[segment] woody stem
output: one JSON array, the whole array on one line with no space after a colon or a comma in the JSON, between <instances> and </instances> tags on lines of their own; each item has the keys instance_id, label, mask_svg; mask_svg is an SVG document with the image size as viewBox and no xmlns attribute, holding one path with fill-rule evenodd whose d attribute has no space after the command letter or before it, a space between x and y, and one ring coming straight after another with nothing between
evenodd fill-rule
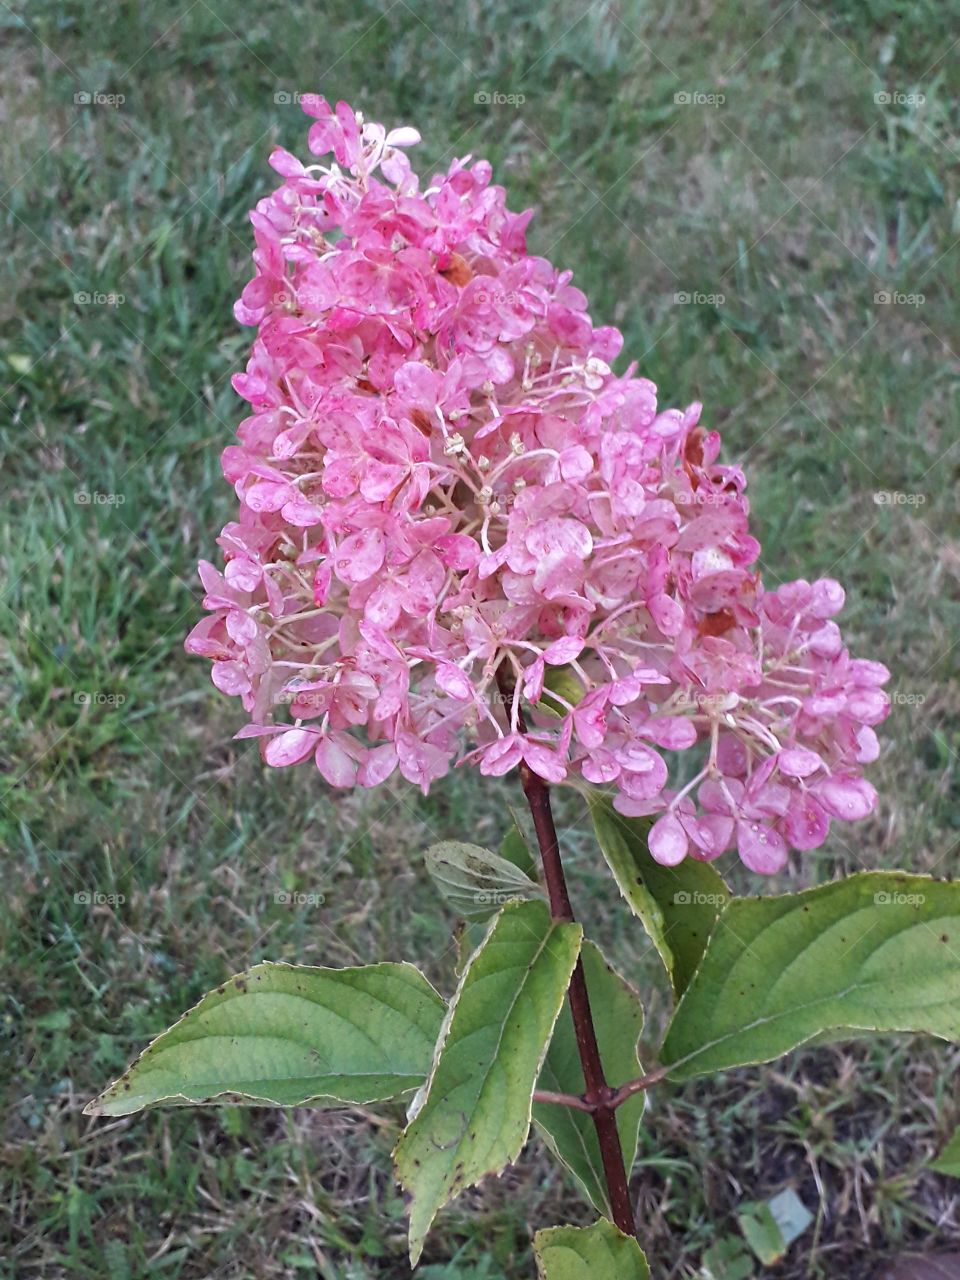
<instances>
[{"instance_id":1,"label":"woody stem","mask_svg":"<svg viewBox=\"0 0 960 1280\"><path fill-rule=\"evenodd\" d=\"M627 1176L616 1119L614 1101L617 1091L607 1084L599 1050L582 961L579 957L568 987L568 997L585 1086L582 1100L595 1125L613 1221L627 1235L636 1235L634 1215L630 1200ZM573 922L575 918L566 885L548 785L523 762L520 767L521 782L535 827L552 918L558 921ZM498 672L498 683L505 700L513 695L505 679ZM520 729L525 730L521 716Z\"/></svg>"}]
</instances>

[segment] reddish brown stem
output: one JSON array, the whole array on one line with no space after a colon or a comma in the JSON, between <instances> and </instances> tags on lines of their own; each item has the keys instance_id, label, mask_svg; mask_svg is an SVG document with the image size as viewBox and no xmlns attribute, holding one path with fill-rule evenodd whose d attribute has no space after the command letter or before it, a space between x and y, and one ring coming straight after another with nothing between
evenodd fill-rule
<instances>
[{"instance_id":1,"label":"reddish brown stem","mask_svg":"<svg viewBox=\"0 0 960 1280\"><path fill-rule=\"evenodd\" d=\"M613 1102L616 1092L606 1082L594 1025L582 961L578 959L568 989L568 996L585 1086L582 1109L590 1112L596 1130L613 1221L627 1235L637 1234ZM556 921L571 922L575 920L567 889L547 784L524 763L520 767L521 782L535 827L552 916ZM510 700L513 692L501 675L497 678L504 700Z\"/></svg>"},{"instance_id":2,"label":"reddish brown stem","mask_svg":"<svg viewBox=\"0 0 960 1280\"><path fill-rule=\"evenodd\" d=\"M615 1110L636 1093L644 1091L666 1078L667 1072L666 1067L660 1067L638 1078L623 1084L614 1091L610 1104Z\"/></svg>"},{"instance_id":3,"label":"reddish brown stem","mask_svg":"<svg viewBox=\"0 0 960 1280\"><path fill-rule=\"evenodd\" d=\"M593 1020L582 961L578 959L569 985L568 996L585 1085L583 1100L589 1109L596 1130L613 1221L626 1234L635 1235L636 1231L620 1139L612 1100L615 1093L606 1083ZM521 780L535 826L553 919L572 922L574 917L566 886L547 784L524 765L520 765Z\"/></svg>"},{"instance_id":4,"label":"reddish brown stem","mask_svg":"<svg viewBox=\"0 0 960 1280\"><path fill-rule=\"evenodd\" d=\"M534 1102L544 1104L562 1106L590 1113L594 1110L593 1105L587 1102L582 1095L574 1095L543 1090L535 1090L533 1096Z\"/></svg>"},{"instance_id":5,"label":"reddish brown stem","mask_svg":"<svg viewBox=\"0 0 960 1280\"><path fill-rule=\"evenodd\" d=\"M661 1067L651 1072L608 1091L608 1105L611 1109L616 1110L638 1092L642 1092L665 1079L667 1074L667 1068ZM597 1104L587 1100L586 1096L541 1090L536 1090L533 1095L535 1102L553 1105L564 1106L591 1113L597 1109Z\"/></svg>"}]
</instances>

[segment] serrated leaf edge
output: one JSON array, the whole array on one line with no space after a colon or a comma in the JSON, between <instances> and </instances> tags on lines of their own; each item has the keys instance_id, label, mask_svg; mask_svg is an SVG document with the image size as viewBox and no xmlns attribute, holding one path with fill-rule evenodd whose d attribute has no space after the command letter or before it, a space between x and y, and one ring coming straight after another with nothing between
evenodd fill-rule
<instances>
[{"instance_id":1,"label":"serrated leaf edge","mask_svg":"<svg viewBox=\"0 0 960 1280\"><path fill-rule=\"evenodd\" d=\"M448 1006L436 1044L431 1068L415 1109L411 1109L407 1127L401 1134L392 1154L397 1180L406 1191L407 1187L400 1170L400 1150L407 1131L426 1103L448 1038L453 1017L470 972L481 954L497 924L505 913L523 906L527 902L511 902L506 904L491 920L481 943L470 957ZM533 1095L566 994L566 989L558 1004L534 1072L534 1087L527 1102L526 1134L498 1168L489 1170L482 1177L500 1176L506 1168L516 1160L528 1136L532 1121ZM561 926L578 933L577 946L570 975L578 960L583 939L583 930L581 924L551 919L551 927L533 959L527 967L528 972ZM456 1196L450 1196L434 1213L419 1239L410 1238L409 1249L411 1267L417 1267L426 1238L438 1212ZM505 1026L519 996L519 991L511 1003L507 1016L502 1020ZM416 1194L409 1192L412 1202Z\"/></svg>"},{"instance_id":2,"label":"serrated leaf edge","mask_svg":"<svg viewBox=\"0 0 960 1280\"><path fill-rule=\"evenodd\" d=\"M362 966L305 966L284 962L262 961L248 969L233 975L205 993L174 1022L154 1037L128 1066L121 1075L84 1106L83 1114L95 1117L105 1114L104 1102L125 1083L134 1070L162 1039L186 1022L188 1018L198 1010L211 995L226 994L226 989L241 982L248 983L259 971L278 970L315 974L341 974L376 969L405 969L417 974L439 1001L445 1005L444 998L417 966L407 961L394 962L384 961ZM249 1100L271 1106L291 1106L308 1105L328 1098L342 1105L357 1105L326 1094L317 1094L300 1103L278 1104L240 1090L225 1090L215 1095L206 1095L199 1100L182 1093L166 1095L122 1114L129 1115L157 1106L168 1105L229 1105L229 1099ZM412 1086L398 1094L390 1093L382 1097L367 1099L370 1103L405 1096L418 1086Z\"/></svg>"},{"instance_id":3,"label":"serrated leaf edge","mask_svg":"<svg viewBox=\"0 0 960 1280\"><path fill-rule=\"evenodd\" d=\"M718 915L701 958L683 994L678 1002L664 1036L664 1045L685 1001L695 984L711 941L728 911L740 904L759 901L791 901L800 905L803 899L818 893L831 886L842 885L854 880L860 882L875 881L948 885L951 881L938 879L931 875L878 869L859 872L798 891L778 894L733 895ZM701 1075L714 1073L714 1068L690 1075L675 1075L679 1070L711 1049L739 1035L785 1016L778 1014L759 1018L737 1030L703 1043L694 1051L670 1063L661 1062L667 1069L666 1079L680 1083ZM737 1066L752 1066L774 1061L825 1035L836 1035L841 1039L844 1032L882 1032L882 1028L866 1023L855 1022L828 1026L798 1040L789 1047L771 1057L752 1057L741 1062ZM862 983L853 983L841 992L831 994L830 999L836 999L866 986ZM798 1011L808 1009L824 1001L811 1001L795 1007Z\"/></svg>"}]
</instances>

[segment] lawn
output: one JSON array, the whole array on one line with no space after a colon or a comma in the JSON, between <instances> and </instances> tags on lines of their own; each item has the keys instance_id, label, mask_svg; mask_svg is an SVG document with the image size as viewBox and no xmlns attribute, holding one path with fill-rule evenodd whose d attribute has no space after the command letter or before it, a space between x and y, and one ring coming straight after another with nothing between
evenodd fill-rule
<instances>
[{"instance_id":1,"label":"lawn","mask_svg":"<svg viewBox=\"0 0 960 1280\"><path fill-rule=\"evenodd\" d=\"M272 187L271 146L305 149L299 91L346 98L369 118L421 129L421 171L470 153L489 157L515 208L537 206L530 246L573 270L597 321L621 326L629 355L675 405L697 398L750 478L753 519L769 581L829 574L845 582L850 646L891 666L893 706L872 778L882 793L880 812L799 860L769 888L806 886L864 866L959 873L960 371L960 124L956 16L942 0L845 0L667 6L471 1L455 5L169 0L0 0L0 486L0 842L7 868L1 911L4 1118L0 1184L0 1274L14 1278L407 1278L403 1206L389 1174L400 1114L210 1109L90 1122L80 1108L148 1039L225 976L265 957L328 964L417 957L445 992L454 979L454 921L424 875L422 852L434 840L463 834L495 845L520 794L510 779L492 788L461 772L424 799L403 783L370 793L331 793L310 770L266 774L251 743L231 741L241 718L181 643L201 610L195 567L236 505L218 461L244 411L229 382L251 341L230 310L249 269L248 208ZM957 1047L917 1038L810 1049L767 1067L653 1093L632 1184L656 1276L698 1277L705 1249L736 1232L736 1206L793 1186L817 1217L770 1277L866 1277L901 1248L960 1244L960 1184L924 1169L960 1119ZM528 1278L530 1229L588 1214L533 1140L518 1166L445 1210L428 1245L422 1280ZM669 1010L645 936L621 915L576 802L560 806L577 907L623 970L651 994L645 1036L649 1061Z\"/></svg>"}]
</instances>

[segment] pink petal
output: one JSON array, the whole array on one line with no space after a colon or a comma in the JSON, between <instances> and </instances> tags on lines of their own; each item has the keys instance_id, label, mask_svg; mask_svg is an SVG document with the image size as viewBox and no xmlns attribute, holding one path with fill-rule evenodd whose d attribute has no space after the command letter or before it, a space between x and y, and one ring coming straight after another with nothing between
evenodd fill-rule
<instances>
[{"instance_id":1,"label":"pink petal","mask_svg":"<svg viewBox=\"0 0 960 1280\"><path fill-rule=\"evenodd\" d=\"M613 804L616 811L628 816L634 817L647 816L660 811L663 807L662 799L658 798L642 799L634 799L618 792L614 798Z\"/></svg>"},{"instance_id":2,"label":"pink petal","mask_svg":"<svg viewBox=\"0 0 960 1280\"><path fill-rule=\"evenodd\" d=\"M858 684L875 685L881 685L888 682L890 678L890 670L880 662L864 659L855 659L850 662L850 675Z\"/></svg>"},{"instance_id":3,"label":"pink petal","mask_svg":"<svg viewBox=\"0 0 960 1280\"><path fill-rule=\"evenodd\" d=\"M647 759L641 760L637 749L630 751L630 764L623 759L623 752L616 753L624 771L620 780L620 786L624 793L634 799L651 799L659 795L667 781L667 767L662 758L655 752L648 750Z\"/></svg>"},{"instance_id":4,"label":"pink petal","mask_svg":"<svg viewBox=\"0 0 960 1280\"><path fill-rule=\"evenodd\" d=\"M266 745L263 751L263 757L266 763L272 767L285 767L301 763L317 748L318 736L315 732L302 729L291 729L271 739Z\"/></svg>"},{"instance_id":5,"label":"pink petal","mask_svg":"<svg viewBox=\"0 0 960 1280\"><path fill-rule=\"evenodd\" d=\"M398 733L396 742L400 772L406 780L419 786L424 794L427 795L431 782L445 775L449 767L449 754L433 744L422 740L411 733Z\"/></svg>"},{"instance_id":6,"label":"pink petal","mask_svg":"<svg viewBox=\"0 0 960 1280\"><path fill-rule=\"evenodd\" d=\"M698 818L694 818L687 815L681 815L681 824L701 855L707 861L720 856L730 845L734 830L734 819L720 814L705 814Z\"/></svg>"},{"instance_id":7,"label":"pink petal","mask_svg":"<svg viewBox=\"0 0 960 1280\"><path fill-rule=\"evenodd\" d=\"M551 643L543 652L542 657L545 662L554 665L561 665L577 660L584 647L584 641L580 637L572 636L565 636Z\"/></svg>"},{"instance_id":8,"label":"pink petal","mask_svg":"<svg viewBox=\"0 0 960 1280\"><path fill-rule=\"evenodd\" d=\"M648 847L653 858L662 865L670 866L677 865L686 857L688 850L688 840L680 821L671 814L665 814L651 828L648 839Z\"/></svg>"},{"instance_id":9,"label":"pink petal","mask_svg":"<svg viewBox=\"0 0 960 1280\"><path fill-rule=\"evenodd\" d=\"M318 769L326 781L332 786L342 788L354 785L357 773L357 763L332 736L321 740L316 749L315 760Z\"/></svg>"},{"instance_id":10,"label":"pink petal","mask_svg":"<svg viewBox=\"0 0 960 1280\"><path fill-rule=\"evenodd\" d=\"M279 511L285 504L296 496L296 492L289 483L261 480L256 483L244 493L243 502L250 510L258 513Z\"/></svg>"},{"instance_id":11,"label":"pink petal","mask_svg":"<svg viewBox=\"0 0 960 1280\"><path fill-rule=\"evenodd\" d=\"M832 579L821 579L812 583L812 598L810 610L816 617L825 618L831 617L842 609L845 601L845 592L840 583Z\"/></svg>"},{"instance_id":12,"label":"pink petal","mask_svg":"<svg viewBox=\"0 0 960 1280\"><path fill-rule=\"evenodd\" d=\"M676 601L664 594L658 594L651 597L648 602L648 608L653 619L660 631L666 636L671 637L679 635L683 628L685 617L682 606Z\"/></svg>"},{"instance_id":13,"label":"pink petal","mask_svg":"<svg viewBox=\"0 0 960 1280\"><path fill-rule=\"evenodd\" d=\"M284 504L281 510L282 517L295 527L304 528L311 527L320 523L323 518L323 511L321 507L317 506L298 492L292 499Z\"/></svg>"},{"instance_id":14,"label":"pink petal","mask_svg":"<svg viewBox=\"0 0 960 1280\"><path fill-rule=\"evenodd\" d=\"M760 874L773 874L781 870L787 860L787 846L778 832L763 824L747 821L737 821L737 842L740 858L749 869Z\"/></svg>"},{"instance_id":15,"label":"pink petal","mask_svg":"<svg viewBox=\"0 0 960 1280\"><path fill-rule=\"evenodd\" d=\"M447 663L442 663L437 666L435 678L438 686L451 697L460 701L470 701L473 696L473 687L464 672L457 666Z\"/></svg>"},{"instance_id":16,"label":"pink petal","mask_svg":"<svg viewBox=\"0 0 960 1280\"><path fill-rule=\"evenodd\" d=\"M879 739L873 729L863 725L856 736L858 746L857 761L864 764L873 762L879 757L880 751Z\"/></svg>"},{"instance_id":17,"label":"pink petal","mask_svg":"<svg viewBox=\"0 0 960 1280\"><path fill-rule=\"evenodd\" d=\"M268 162L273 169L284 177L299 177L304 171L304 166L296 157L282 148L276 147L268 158Z\"/></svg>"},{"instance_id":18,"label":"pink petal","mask_svg":"<svg viewBox=\"0 0 960 1280\"><path fill-rule=\"evenodd\" d=\"M315 572L313 584L313 599L316 606L321 608L326 602L332 581L332 569L329 561L319 564Z\"/></svg>"},{"instance_id":19,"label":"pink petal","mask_svg":"<svg viewBox=\"0 0 960 1280\"><path fill-rule=\"evenodd\" d=\"M458 571L465 571L474 567L480 561L480 548L473 538L460 534L447 534L438 538L435 544L435 548L443 563L449 567Z\"/></svg>"},{"instance_id":20,"label":"pink petal","mask_svg":"<svg viewBox=\"0 0 960 1280\"><path fill-rule=\"evenodd\" d=\"M575 519L558 517L541 521L531 527L526 536L525 542L527 550L539 559L559 553L582 560L589 556L593 547L593 538L587 526Z\"/></svg>"},{"instance_id":21,"label":"pink petal","mask_svg":"<svg viewBox=\"0 0 960 1280\"><path fill-rule=\"evenodd\" d=\"M780 751L776 760L781 772L789 777L804 778L817 771L823 763L819 755L814 752L804 748L791 748Z\"/></svg>"},{"instance_id":22,"label":"pink petal","mask_svg":"<svg viewBox=\"0 0 960 1280\"><path fill-rule=\"evenodd\" d=\"M534 740L526 739L523 744L523 757L530 769L547 782L556 783L562 782L566 778L567 770L565 764L557 752Z\"/></svg>"},{"instance_id":23,"label":"pink petal","mask_svg":"<svg viewBox=\"0 0 960 1280\"><path fill-rule=\"evenodd\" d=\"M829 658L838 656L843 648L843 643L841 631L835 623L828 621L810 636L808 642L808 649L817 656Z\"/></svg>"},{"instance_id":24,"label":"pink petal","mask_svg":"<svg viewBox=\"0 0 960 1280\"><path fill-rule=\"evenodd\" d=\"M226 625L227 631L231 638L239 644L246 646L254 642L258 634L258 627L256 621L248 614L241 610L231 610L226 616Z\"/></svg>"},{"instance_id":25,"label":"pink petal","mask_svg":"<svg viewBox=\"0 0 960 1280\"><path fill-rule=\"evenodd\" d=\"M602 746L606 736L607 723L606 716L607 697L605 691L597 690L587 696L574 710L573 719L578 741L590 751Z\"/></svg>"},{"instance_id":26,"label":"pink petal","mask_svg":"<svg viewBox=\"0 0 960 1280\"><path fill-rule=\"evenodd\" d=\"M609 751L601 749L594 751L583 760L581 766L581 772L587 780L597 785L606 785L615 780L621 774L621 767Z\"/></svg>"},{"instance_id":27,"label":"pink petal","mask_svg":"<svg viewBox=\"0 0 960 1280\"><path fill-rule=\"evenodd\" d=\"M234 661L214 662L211 672L211 677L214 684L221 692L231 696L237 696L249 692L252 686L248 675L239 662Z\"/></svg>"},{"instance_id":28,"label":"pink petal","mask_svg":"<svg viewBox=\"0 0 960 1280\"><path fill-rule=\"evenodd\" d=\"M341 580L348 583L361 583L373 576L382 566L385 556L385 540L381 529L372 528L350 535L342 541L336 552L336 571Z\"/></svg>"},{"instance_id":29,"label":"pink petal","mask_svg":"<svg viewBox=\"0 0 960 1280\"><path fill-rule=\"evenodd\" d=\"M795 794L786 817L786 833L792 845L799 850L808 850L820 847L826 839L829 832L830 820L823 808L811 793Z\"/></svg>"},{"instance_id":30,"label":"pink petal","mask_svg":"<svg viewBox=\"0 0 960 1280\"><path fill-rule=\"evenodd\" d=\"M562 451L559 460L561 475L565 481L570 482L583 479L593 471L594 467L593 457L588 450L579 445L575 445Z\"/></svg>"},{"instance_id":31,"label":"pink petal","mask_svg":"<svg viewBox=\"0 0 960 1280\"><path fill-rule=\"evenodd\" d=\"M418 144L421 140L421 136L418 130L411 126L401 126L390 131L387 135L385 141L388 146L407 147Z\"/></svg>"},{"instance_id":32,"label":"pink petal","mask_svg":"<svg viewBox=\"0 0 960 1280\"><path fill-rule=\"evenodd\" d=\"M250 592L256 589L262 576L262 572L259 566L249 560L241 558L229 560L224 571L224 576L227 583L234 589L239 591Z\"/></svg>"},{"instance_id":33,"label":"pink petal","mask_svg":"<svg viewBox=\"0 0 960 1280\"><path fill-rule=\"evenodd\" d=\"M522 691L525 698L532 703L539 702L543 691L545 675L545 665L542 657L536 659L524 672Z\"/></svg>"},{"instance_id":34,"label":"pink petal","mask_svg":"<svg viewBox=\"0 0 960 1280\"><path fill-rule=\"evenodd\" d=\"M862 819L871 813L877 804L877 793L871 784L862 778L838 776L824 779L815 787L815 793L820 802L830 815L839 819L850 820Z\"/></svg>"},{"instance_id":35,"label":"pink petal","mask_svg":"<svg viewBox=\"0 0 960 1280\"><path fill-rule=\"evenodd\" d=\"M357 780L360 786L367 788L371 788L381 784L394 772L398 763L396 748L391 742L382 746L370 750L360 766Z\"/></svg>"},{"instance_id":36,"label":"pink petal","mask_svg":"<svg viewBox=\"0 0 960 1280\"><path fill-rule=\"evenodd\" d=\"M692 721L684 717L658 717L647 721L642 730L645 736L662 748L668 750L684 750L695 744L698 738L698 732Z\"/></svg>"},{"instance_id":37,"label":"pink petal","mask_svg":"<svg viewBox=\"0 0 960 1280\"><path fill-rule=\"evenodd\" d=\"M481 757L480 772L486 776L503 776L518 765L522 758L522 751L520 742L516 735L509 735L497 740L485 749Z\"/></svg>"},{"instance_id":38,"label":"pink petal","mask_svg":"<svg viewBox=\"0 0 960 1280\"><path fill-rule=\"evenodd\" d=\"M874 688L860 688L852 691L847 700L847 712L857 720L868 725L875 725L884 720L889 712L890 704L888 697L882 690Z\"/></svg>"}]
</instances>

